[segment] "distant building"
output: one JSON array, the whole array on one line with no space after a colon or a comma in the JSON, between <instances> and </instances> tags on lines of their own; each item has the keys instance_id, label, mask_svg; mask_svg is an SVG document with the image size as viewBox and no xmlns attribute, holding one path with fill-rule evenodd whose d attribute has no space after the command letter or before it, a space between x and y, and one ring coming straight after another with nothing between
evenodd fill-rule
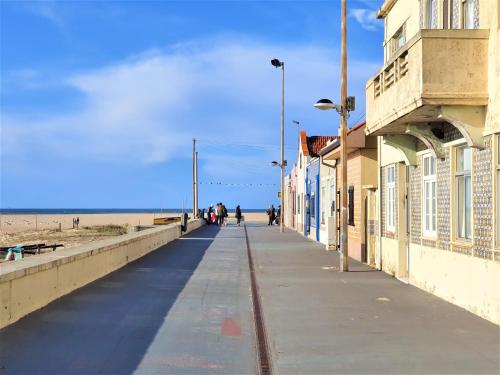
<instances>
[{"instance_id":1,"label":"distant building","mask_svg":"<svg viewBox=\"0 0 500 375\"><path fill-rule=\"evenodd\" d=\"M367 231L371 223L368 217L369 212L368 201L369 197L374 196L374 191L377 187L377 137L365 136L365 123L360 123L347 131L347 151L348 155L347 162L348 208L348 242L349 256L361 262L368 262L367 245L368 236ZM321 150L319 154L321 158L320 213L320 240L331 250L339 249L340 205L341 166L340 162L341 146L340 139L336 139ZM374 257L374 252L369 256Z\"/></svg>"}]
</instances>

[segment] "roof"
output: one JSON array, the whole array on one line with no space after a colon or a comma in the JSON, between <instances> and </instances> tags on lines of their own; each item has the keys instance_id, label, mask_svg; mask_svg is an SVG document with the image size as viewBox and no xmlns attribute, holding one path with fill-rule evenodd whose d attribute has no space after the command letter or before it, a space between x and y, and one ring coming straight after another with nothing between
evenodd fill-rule
<instances>
[{"instance_id":1,"label":"roof","mask_svg":"<svg viewBox=\"0 0 500 375\"><path fill-rule=\"evenodd\" d=\"M380 9L377 11L376 16L377 18L382 19L380 18L385 18L396 2L396 0L385 0Z\"/></svg>"},{"instance_id":2,"label":"roof","mask_svg":"<svg viewBox=\"0 0 500 375\"><path fill-rule=\"evenodd\" d=\"M350 147L352 143L352 137L356 137L356 134L351 134L358 130L362 131L362 135L364 139L365 135L364 130L364 126L366 125L366 121L358 124L347 130L347 135L348 139L347 143L349 148ZM333 142L327 145L319 151L318 152L319 155L324 155L330 152L340 146L340 139L339 137L335 137L335 142ZM359 136L359 132L357 135Z\"/></svg>"},{"instance_id":3,"label":"roof","mask_svg":"<svg viewBox=\"0 0 500 375\"><path fill-rule=\"evenodd\" d=\"M315 157L320 155L319 154L320 150L326 146L328 142L332 141L338 138L337 136L309 136L311 137L307 137L307 145L310 155Z\"/></svg>"}]
</instances>

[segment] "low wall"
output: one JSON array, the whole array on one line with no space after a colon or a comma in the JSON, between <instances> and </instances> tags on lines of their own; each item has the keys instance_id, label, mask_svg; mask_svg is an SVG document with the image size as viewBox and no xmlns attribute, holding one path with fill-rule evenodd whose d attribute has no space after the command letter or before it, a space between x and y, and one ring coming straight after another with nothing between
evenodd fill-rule
<instances>
[{"instance_id":1,"label":"low wall","mask_svg":"<svg viewBox=\"0 0 500 375\"><path fill-rule=\"evenodd\" d=\"M28 314L46 305L52 301L112 272L174 240L181 236L180 223L145 230L68 249L31 257L15 262L4 263L0 265L0 328L13 323ZM188 224L187 233L202 226L204 222L200 220L191 220Z\"/></svg>"},{"instance_id":2,"label":"low wall","mask_svg":"<svg viewBox=\"0 0 500 375\"><path fill-rule=\"evenodd\" d=\"M492 322L500 325L500 263L469 256L462 254L411 244L410 251L410 268L409 273L410 283L450 302L466 309Z\"/></svg>"}]
</instances>

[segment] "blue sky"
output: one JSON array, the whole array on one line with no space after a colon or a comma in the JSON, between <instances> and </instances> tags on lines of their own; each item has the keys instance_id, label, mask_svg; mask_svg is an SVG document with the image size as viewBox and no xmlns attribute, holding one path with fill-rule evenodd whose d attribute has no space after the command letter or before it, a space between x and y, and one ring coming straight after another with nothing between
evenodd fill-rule
<instances>
[{"instance_id":1,"label":"blue sky","mask_svg":"<svg viewBox=\"0 0 500 375\"><path fill-rule=\"evenodd\" d=\"M1 121L1 208L142 208L191 206L191 139L199 139L199 158L200 206L222 201L230 207L239 204L248 208L260 208L277 202L279 170L270 166L270 161L279 159L281 75L269 62L274 56L285 61L286 77L285 99L286 157L291 163L296 160L297 128L291 120L298 120L309 135L337 135L339 117L333 112L317 111L311 106L318 98L339 98L340 1L63 1L4 1L0 3ZM373 14L382 2L377 0L349 0L348 5L348 69L349 95L356 95L358 109L351 114L350 125L364 119L364 84L382 63L383 27Z\"/></svg>"}]
</instances>

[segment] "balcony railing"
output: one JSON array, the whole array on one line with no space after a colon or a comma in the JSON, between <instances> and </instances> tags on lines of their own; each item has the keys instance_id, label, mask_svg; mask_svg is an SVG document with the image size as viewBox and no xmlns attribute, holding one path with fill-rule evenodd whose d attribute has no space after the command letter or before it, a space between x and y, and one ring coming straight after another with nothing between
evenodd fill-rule
<instances>
[{"instance_id":1,"label":"balcony railing","mask_svg":"<svg viewBox=\"0 0 500 375\"><path fill-rule=\"evenodd\" d=\"M485 105L487 101L488 30L421 30L391 59L385 64L373 78L369 80L366 87L367 125L367 133L372 133L388 125L406 121L405 115L412 114L412 121L429 121L429 115L433 107L444 105ZM425 116L418 110L426 106Z\"/></svg>"},{"instance_id":2,"label":"balcony railing","mask_svg":"<svg viewBox=\"0 0 500 375\"><path fill-rule=\"evenodd\" d=\"M397 81L398 81L408 73L408 51L404 51L401 55L385 67L380 74L373 79L374 91L374 96L378 97L386 90L390 87Z\"/></svg>"}]
</instances>

